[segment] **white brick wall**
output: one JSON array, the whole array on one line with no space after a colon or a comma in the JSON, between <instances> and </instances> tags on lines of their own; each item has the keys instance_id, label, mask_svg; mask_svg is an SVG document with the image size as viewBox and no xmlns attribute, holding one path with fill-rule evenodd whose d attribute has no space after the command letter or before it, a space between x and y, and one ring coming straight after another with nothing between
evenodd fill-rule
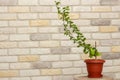
<instances>
[{"instance_id":1,"label":"white brick wall","mask_svg":"<svg viewBox=\"0 0 120 80\"><path fill-rule=\"evenodd\" d=\"M38 0L33 0L35 1L31 0L18 0L18 4L21 5L38 5Z\"/></svg>"},{"instance_id":2,"label":"white brick wall","mask_svg":"<svg viewBox=\"0 0 120 80\"><path fill-rule=\"evenodd\" d=\"M11 80L30 80L30 78L28 77L14 77L16 78L11 78Z\"/></svg>"},{"instance_id":3,"label":"white brick wall","mask_svg":"<svg viewBox=\"0 0 120 80\"><path fill-rule=\"evenodd\" d=\"M20 70L20 76L36 76L40 75L40 71L38 70Z\"/></svg>"},{"instance_id":4,"label":"white brick wall","mask_svg":"<svg viewBox=\"0 0 120 80\"><path fill-rule=\"evenodd\" d=\"M79 60L80 59L80 55L76 54L71 54L69 55L61 55L61 60Z\"/></svg>"},{"instance_id":5,"label":"white brick wall","mask_svg":"<svg viewBox=\"0 0 120 80\"><path fill-rule=\"evenodd\" d=\"M57 11L54 0L0 0L0 80L73 80L74 75L82 75L86 76L87 75L86 66L83 59L88 58L88 56L83 54L83 48L77 48L73 41L70 41L69 38L64 35L63 23L62 21L58 19ZM64 6L70 6L70 16L73 21L77 24L79 29L87 39L86 42L92 44L94 47L94 43L96 40L97 44L97 49L103 54L102 57L107 61L104 65L103 73L108 75L109 76L113 75L114 79L120 80L120 58L119 60L120 54L119 56L120 51L119 47L120 43L120 12L120 7L119 0L60 0L63 7ZM109 60L106 59L107 58L109 58Z\"/></svg>"},{"instance_id":6,"label":"white brick wall","mask_svg":"<svg viewBox=\"0 0 120 80\"><path fill-rule=\"evenodd\" d=\"M17 62L18 61L17 56L2 56L4 57L0 56L0 62L4 63L5 62Z\"/></svg>"},{"instance_id":7,"label":"white brick wall","mask_svg":"<svg viewBox=\"0 0 120 80\"><path fill-rule=\"evenodd\" d=\"M29 63L11 63L10 65L10 69L24 69L22 70L26 69L30 69L31 68L31 64Z\"/></svg>"},{"instance_id":8,"label":"white brick wall","mask_svg":"<svg viewBox=\"0 0 120 80\"><path fill-rule=\"evenodd\" d=\"M63 68L68 67L72 67L72 62L66 61L62 62L53 62L52 66L55 68Z\"/></svg>"},{"instance_id":9,"label":"white brick wall","mask_svg":"<svg viewBox=\"0 0 120 80\"><path fill-rule=\"evenodd\" d=\"M81 68L66 68L68 69L63 69L63 74L80 74L81 72Z\"/></svg>"},{"instance_id":10,"label":"white brick wall","mask_svg":"<svg viewBox=\"0 0 120 80\"><path fill-rule=\"evenodd\" d=\"M38 77L32 77L32 80L52 80L52 77L48 76L42 76Z\"/></svg>"},{"instance_id":11,"label":"white brick wall","mask_svg":"<svg viewBox=\"0 0 120 80\"><path fill-rule=\"evenodd\" d=\"M40 57L41 61L59 61L60 60L60 56L58 55L43 55L41 56Z\"/></svg>"}]
</instances>

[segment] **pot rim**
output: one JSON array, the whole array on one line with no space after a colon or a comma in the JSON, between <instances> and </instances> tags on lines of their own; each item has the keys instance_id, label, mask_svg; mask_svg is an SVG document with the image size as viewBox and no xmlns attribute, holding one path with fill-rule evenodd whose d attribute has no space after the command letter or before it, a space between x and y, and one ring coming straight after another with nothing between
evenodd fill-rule
<instances>
[{"instance_id":1,"label":"pot rim","mask_svg":"<svg viewBox=\"0 0 120 80\"><path fill-rule=\"evenodd\" d=\"M104 63L106 61L102 59L87 59L85 60L84 61L84 62L89 63Z\"/></svg>"}]
</instances>

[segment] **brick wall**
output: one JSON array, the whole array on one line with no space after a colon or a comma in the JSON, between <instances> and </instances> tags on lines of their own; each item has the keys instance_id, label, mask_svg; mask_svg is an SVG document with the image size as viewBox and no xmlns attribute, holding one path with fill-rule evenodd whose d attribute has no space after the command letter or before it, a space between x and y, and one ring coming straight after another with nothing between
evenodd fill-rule
<instances>
[{"instance_id":1,"label":"brick wall","mask_svg":"<svg viewBox=\"0 0 120 80\"><path fill-rule=\"evenodd\" d=\"M87 55L83 55L82 48L76 48L75 44L72 43L67 37L63 35L63 27L62 23L58 18L55 5L54 0L0 0L0 80L73 80L73 76L76 75L87 75L86 72L85 64L83 60L86 56ZM80 29L84 34L87 38L89 43L94 44L94 41L97 41L98 48L102 54L102 58L106 60L106 62L104 68L103 74L109 76L114 77L115 80L120 80L120 0L61 0L62 5L70 5L71 11L71 12L70 16L79 27Z\"/></svg>"}]
</instances>

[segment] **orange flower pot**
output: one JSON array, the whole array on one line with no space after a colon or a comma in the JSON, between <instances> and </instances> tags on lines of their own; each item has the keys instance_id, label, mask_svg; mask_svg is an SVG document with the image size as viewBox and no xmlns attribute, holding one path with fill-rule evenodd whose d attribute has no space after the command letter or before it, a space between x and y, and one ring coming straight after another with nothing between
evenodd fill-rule
<instances>
[{"instance_id":1,"label":"orange flower pot","mask_svg":"<svg viewBox=\"0 0 120 80\"><path fill-rule=\"evenodd\" d=\"M87 67L88 75L89 78L100 78L104 75L100 74L102 73L103 66L103 62L104 64L105 60L99 59L86 59L85 62Z\"/></svg>"}]
</instances>

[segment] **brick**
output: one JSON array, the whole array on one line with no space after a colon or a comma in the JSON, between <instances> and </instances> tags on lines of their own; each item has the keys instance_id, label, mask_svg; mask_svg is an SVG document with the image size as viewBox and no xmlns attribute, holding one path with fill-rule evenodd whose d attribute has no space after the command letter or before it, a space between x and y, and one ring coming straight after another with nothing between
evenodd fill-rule
<instances>
[{"instance_id":1,"label":"brick","mask_svg":"<svg viewBox=\"0 0 120 80\"><path fill-rule=\"evenodd\" d=\"M50 49L48 48L33 48L29 51L31 51L31 54L49 54L50 53Z\"/></svg>"},{"instance_id":2,"label":"brick","mask_svg":"<svg viewBox=\"0 0 120 80\"><path fill-rule=\"evenodd\" d=\"M60 45L59 41L40 41L40 47L59 47Z\"/></svg>"},{"instance_id":3,"label":"brick","mask_svg":"<svg viewBox=\"0 0 120 80\"><path fill-rule=\"evenodd\" d=\"M83 26L90 25L90 20L74 20L74 23L78 25L79 26Z\"/></svg>"},{"instance_id":4,"label":"brick","mask_svg":"<svg viewBox=\"0 0 120 80\"><path fill-rule=\"evenodd\" d=\"M62 70L63 72L63 74L80 74L81 72L81 68L66 68Z\"/></svg>"},{"instance_id":5,"label":"brick","mask_svg":"<svg viewBox=\"0 0 120 80\"><path fill-rule=\"evenodd\" d=\"M31 69L33 70L20 70L20 76L36 76L40 75L40 71L36 69Z\"/></svg>"},{"instance_id":6,"label":"brick","mask_svg":"<svg viewBox=\"0 0 120 80\"><path fill-rule=\"evenodd\" d=\"M16 28L0 28L0 33L5 34L16 33Z\"/></svg>"},{"instance_id":7,"label":"brick","mask_svg":"<svg viewBox=\"0 0 120 80\"><path fill-rule=\"evenodd\" d=\"M31 34L30 36L30 40L35 41L48 40L49 40L51 36L48 34Z\"/></svg>"},{"instance_id":8,"label":"brick","mask_svg":"<svg viewBox=\"0 0 120 80\"><path fill-rule=\"evenodd\" d=\"M7 63L0 63L0 70L9 69L9 64Z\"/></svg>"},{"instance_id":9,"label":"brick","mask_svg":"<svg viewBox=\"0 0 120 80\"><path fill-rule=\"evenodd\" d=\"M81 4L84 5L99 5L100 4L100 0L88 0L90 1L86 0L81 0Z\"/></svg>"},{"instance_id":10,"label":"brick","mask_svg":"<svg viewBox=\"0 0 120 80\"><path fill-rule=\"evenodd\" d=\"M73 19L79 19L80 15L79 13L70 13L70 18Z\"/></svg>"},{"instance_id":11,"label":"brick","mask_svg":"<svg viewBox=\"0 0 120 80\"><path fill-rule=\"evenodd\" d=\"M102 55L102 59L107 59L105 60L109 59L107 60L111 59L109 60L115 59L119 59L120 58L120 54L113 54L109 53L105 53L103 54Z\"/></svg>"},{"instance_id":12,"label":"brick","mask_svg":"<svg viewBox=\"0 0 120 80\"><path fill-rule=\"evenodd\" d=\"M117 5L119 2L119 0L101 0L100 3L102 5Z\"/></svg>"},{"instance_id":13,"label":"brick","mask_svg":"<svg viewBox=\"0 0 120 80\"><path fill-rule=\"evenodd\" d=\"M87 73L87 69L86 68L82 68L82 73L85 73L83 74Z\"/></svg>"},{"instance_id":14,"label":"brick","mask_svg":"<svg viewBox=\"0 0 120 80\"><path fill-rule=\"evenodd\" d=\"M41 71L41 75L58 75L62 74L62 73L61 69L42 69Z\"/></svg>"},{"instance_id":15,"label":"brick","mask_svg":"<svg viewBox=\"0 0 120 80\"><path fill-rule=\"evenodd\" d=\"M64 48L66 47L62 48L52 48L51 51L52 54L69 54L70 52L70 48Z\"/></svg>"},{"instance_id":16,"label":"brick","mask_svg":"<svg viewBox=\"0 0 120 80\"><path fill-rule=\"evenodd\" d=\"M3 6L7 6L12 5L10 6L15 5L17 4L17 0L9 0L3 1L5 0L0 0L0 5Z\"/></svg>"},{"instance_id":17,"label":"brick","mask_svg":"<svg viewBox=\"0 0 120 80\"><path fill-rule=\"evenodd\" d=\"M120 46L112 46L112 52L120 52Z\"/></svg>"},{"instance_id":18,"label":"brick","mask_svg":"<svg viewBox=\"0 0 120 80\"><path fill-rule=\"evenodd\" d=\"M118 27L116 26L100 26L100 32L118 32Z\"/></svg>"},{"instance_id":19,"label":"brick","mask_svg":"<svg viewBox=\"0 0 120 80\"><path fill-rule=\"evenodd\" d=\"M31 64L29 63L10 63L10 69L30 69L31 68Z\"/></svg>"},{"instance_id":20,"label":"brick","mask_svg":"<svg viewBox=\"0 0 120 80\"><path fill-rule=\"evenodd\" d=\"M80 31L83 32L98 32L99 30L99 29L96 25L95 27L91 26L93 27L80 27Z\"/></svg>"},{"instance_id":21,"label":"brick","mask_svg":"<svg viewBox=\"0 0 120 80\"><path fill-rule=\"evenodd\" d=\"M32 64L32 68L37 69L45 69L52 68L51 62L35 62L33 63Z\"/></svg>"},{"instance_id":22,"label":"brick","mask_svg":"<svg viewBox=\"0 0 120 80\"><path fill-rule=\"evenodd\" d=\"M50 76L42 76L38 77L32 77L32 80L52 80L52 77Z\"/></svg>"},{"instance_id":23,"label":"brick","mask_svg":"<svg viewBox=\"0 0 120 80\"><path fill-rule=\"evenodd\" d=\"M22 41L29 40L29 35L27 34L22 35L24 34L12 34L14 35L10 35L10 40L13 41Z\"/></svg>"},{"instance_id":24,"label":"brick","mask_svg":"<svg viewBox=\"0 0 120 80\"><path fill-rule=\"evenodd\" d=\"M118 6L112 6L112 11L120 11L120 10L119 6L120 8L119 4Z\"/></svg>"},{"instance_id":25,"label":"brick","mask_svg":"<svg viewBox=\"0 0 120 80\"><path fill-rule=\"evenodd\" d=\"M5 14L1 13L0 14L0 20L13 20L17 19L17 17L15 13L11 14L13 13L3 13Z\"/></svg>"},{"instance_id":26,"label":"brick","mask_svg":"<svg viewBox=\"0 0 120 80\"><path fill-rule=\"evenodd\" d=\"M49 27L41 28L40 26L39 31L39 33L58 33L59 32L59 28L55 27Z\"/></svg>"},{"instance_id":27,"label":"brick","mask_svg":"<svg viewBox=\"0 0 120 80\"><path fill-rule=\"evenodd\" d=\"M100 17L99 13L80 13L80 18L100 18Z\"/></svg>"},{"instance_id":28,"label":"brick","mask_svg":"<svg viewBox=\"0 0 120 80\"><path fill-rule=\"evenodd\" d=\"M55 5L55 2L52 0L46 0L42 1L44 0L39 0L39 4L42 5L50 5L48 6L53 5Z\"/></svg>"},{"instance_id":29,"label":"brick","mask_svg":"<svg viewBox=\"0 0 120 80\"><path fill-rule=\"evenodd\" d=\"M37 33L37 28L17 28L18 33Z\"/></svg>"},{"instance_id":30,"label":"brick","mask_svg":"<svg viewBox=\"0 0 120 80\"><path fill-rule=\"evenodd\" d=\"M113 72L120 71L120 70L119 66L114 66L116 67L105 67L103 68L103 72Z\"/></svg>"},{"instance_id":31,"label":"brick","mask_svg":"<svg viewBox=\"0 0 120 80\"><path fill-rule=\"evenodd\" d=\"M73 64L74 67L85 67L86 66L84 62L85 61L80 60L82 61L74 61Z\"/></svg>"},{"instance_id":32,"label":"brick","mask_svg":"<svg viewBox=\"0 0 120 80\"><path fill-rule=\"evenodd\" d=\"M41 55L40 57L41 61L56 61L60 60L60 56L58 55Z\"/></svg>"},{"instance_id":33,"label":"brick","mask_svg":"<svg viewBox=\"0 0 120 80\"><path fill-rule=\"evenodd\" d=\"M108 12L112 11L111 7L109 6L94 6L93 8L92 6L92 11L95 12Z\"/></svg>"},{"instance_id":34,"label":"brick","mask_svg":"<svg viewBox=\"0 0 120 80\"><path fill-rule=\"evenodd\" d=\"M107 52L111 52L111 47L97 47L98 51L99 51L103 53Z\"/></svg>"},{"instance_id":35,"label":"brick","mask_svg":"<svg viewBox=\"0 0 120 80\"><path fill-rule=\"evenodd\" d=\"M30 12L29 7L25 6L26 7L22 6L10 6L8 9L9 12L14 13L18 13L25 12L29 12L29 10Z\"/></svg>"},{"instance_id":36,"label":"brick","mask_svg":"<svg viewBox=\"0 0 120 80\"><path fill-rule=\"evenodd\" d=\"M53 76L53 80L73 80L73 77L71 76Z\"/></svg>"},{"instance_id":37,"label":"brick","mask_svg":"<svg viewBox=\"0 0 120 80\"><path fill-rule=\"evenodd\" d=\"M85 33L83 34L86 38L87 39L91 39L91 34L89 33Z\"/></svg>"},{"instance_id":38,"label":"brick","mask_svg":"<svg viewBox=\"0 0 120 80\"><path fill-rule=\"evenodd\" d=\"M64 55L61 55L61 60L79 60L80 59L80 55L76 54L72 54L66 55L68 54Z\"/></svg>"},{"instance_id":39,"label":"brick","mask_svg":"<svg viewBox=\"0 0 120 80\"><path fill-rule=\"evenodd\" d=\"M105 60L104 66L112 66L113 65L113 61L111 60Z\"/></svg>"},{"instance_id":40,"label":"brick","mask_svg":"<svg viewBox=\"0 0 120 80\"><path fill-rule=\"evenodd\" d=\"M111 37L109 33L93 33L92 35L93 39L110 39Z\"/></svg>"},{"instance_id":41,"label":"brick","mask_svg":"<svg viewBox=\"0 0 120 80\"><path fill-rule=\"evenodd\" d=\"M91 21L91 25L94 26L107 26L111 24L111 20L105 19L94 19Z\"/></svg>"},{"instance_id":42,"label":"brick","mask_svg":"<svg viewBox=\"0 0 120 80\"><path fill-rule=\"evenodd\" d=\"M13 80L30 80L30 78L28 77L13 77L9 79Z\"/></svg>"},{"instance_id":43,"label":"brick","mask_svg":"<svg viewBox=\"0 0 120 80\"><path fill-rule=\"evenodd\" d=\"M18 0L18 4L21 5L38 5L38 0L33 0L35 1L31 0Z\"/></svg>"},{"instance_id":44,"label":"brick","mask_svg":"<svg viewBox=\"0 0 120 80\"><path fill-rule=\"evenodd\" d=\"M52 34L52 39L59 40L68 40L69 38L70 37L63 35L65 34Z\"/></svg>"},{"instance_id":45,"label":"brick","mask_svg":"<svg viewBox=\"0 0 120 80\"><path fill-rule=\"evenodd\" d=\"M0 21L0 25L1 23L0 27L4 27L8 26L8 21Z\"/></svg>"},{"instance_id":46,"label":"brick","mask_svg":"<svg viewBox=\"0 0 120 80\"><path fill-rule=\"evenodd\" d=\"M39 56L35 55L26 55L24 56L19 56L18 58L20 62L27 62L38 61L39 60Z\"/></svg>"},{"instance_id":47,"label":"brick","mask_svg":"<svg viewBox=\"0 0 120 80\"><path fill-rule=\"evenodd\" d=\"M19 74L17 70L1 70L0 73L0 77L14 77L19 75L17 74Z\"/></svg>"},{"instance_id":48,"label":"brick","mask_svg":"<svg viewBox=\"0 0 120 80\"><path fill-rule=\"evenodd\" d=\"M31 20L30 22L30 26L48 26L50 24L49 21L50 20Z\"/></svg>"},{"instance_id":49,"label":"brick","mask_svg":"<svg viewBox=\"0 0 120 80\"><path fill-rule=\"evenodd\" d=\"M101 13L101 18L119 18L119 14L117 13Z\"/></svg>"},{"instance_id":50,"label":"brick","mask_svg":"<svg viewBox=\"0 0 120 80\"><path fill-rule=\"evenodd\" d=\"M111 21L111 25L115 25L119 26L120 25L119 20L120 22L120 19L115 19Z\"/></svg>"},{"instance_id":51,"label":"brick","mask_svg":"<svg viewBox=\"0 0 120 80\"><path fill-rule=\"evenodd\" d=\"M78 0L73 1L71 0L62 0L61 3L63 5L79 5L80 3L80 1Z\"/></svg>"},{"instance_id":52,"label":"brick","mask_svg":"<svg viewBox=\"0 0 120 80\"><path fill-rule=\"evenodd\" d=\"M0 62L17 62L18 61L17 56L0 56Z\"/></svg>"},{"instance_id":53,"label":"brick","mask_svg":"<svg viewBox=\"0 0 120 80\"><path fill-rule=\"evenodd\" d=\"M52 64L53 68L61 68L72 67L72 62L66 61L62 62L53 62Z\"/></svg>"},{"instance_id":54,"label":"brick","mask_svg":"<svg viewBox=\"0 0 120 80\"><path fill-rule=\"evenodd\" d=\"M120 33L112 33L112 38L119 39L120 37L120 35L119 37Z\"/></svg>"},{"instance_id":55,"label":"brick","mask_svg":"<svg viewBox=\"0 0 120 80\"><path fill-rule=\"evenodd\" d=\"M93 47L95 44L96 41L96 45L99 46L100 45L100 41L98 40L86 40L86 43L91 44Z\"/></svg>"},{"instance_id":56,"label":"brick","mask_svg":"<svg viewBox=\"0 0 120 80\"><path fill-rule=\"evenodd\" d=\"M91 8L88 6L73 6L73 11L78 12L86 12L91 11Z\"/></svg>"},{"instance_id":57,"label":"brick","mask_svg":"<svg viewBox=\"0 0 120 80\"><path fill-rule=\"evenodd\" d=\"M7 51L8 53L7 49L0 49L0 54L1 56L6 55L7 55Z\"/></svg>"},{"instance_id":58,"label":"brick","mask_svg":"<svg viewBox=\"0 0 120 80\"><path fill-rule=\"evenodd\" d=\"M119 77L120 73L116 73L115 76L116 80L119 80L120 79L120 75Z\"/></svg>"},{"instance_id":59,"label":"brick","mask_svg":"<svg viewBox=\"0 0 120 80\"><path fill-rule=\"evenodd\" d=\"M101 43L101 45L105 45L107 46L110 45L108 46L115 45L119 45L120 41L118 40L102 40Z\"/></svg>"},{"instance_id":60,"label":"brick","mask_svg":"<svg viewBox=\"0 0 120 80\"><path fill-rule=\"evenodd\" d=\"M82 47L80 48L73 47L72 49L71 47L71 52L74 53L83 53L83 48Z\"/></svg>"},{"instance_id":61,"label":"brick","mask_svg":"<svg viewBox=\"0 0 120 80\"><path fill-rule=\"evenodd\" d=\"M47 6L31 6L31 12L50 12L51 10L51 8Z\"/></svg>"},{"instance_id":62,"label":"brick","mask_svg":"<svg viewBox=\"0 0 120 80\"><path fill-rule=\"evenodd\" d=\"M18 14L18 18L21 19L37 19L37 13L20 13L22 14Z\"/></svg>"},{"instance_id":63,"label":"brick","mask_svg":"<svg viewBox=\"0 0 120 80\"><path fill-rule=\"evenodd\" d=\"M76 46L75 45L72 41L71 41L61 41L60 45L64 47Z\"/></svg>"},{"instance_id":64,"label":"brick","mask_svg":"<svg viewBox=\"0 0 120 80\"><path fill-rule=\"evenodd\" d=\"M51 20L51 25L55 26L58 25L62 25L62 21L58 20Z\"/></svg>"},{"instance_id":65,"label":"brick","mask_svg":"<svg viewBox=\"0 0 120 80\"><path fill-rule=\"evenodd\" d=\"M23 49L16 48L12 49L8 49L8 54L11 55L22 55L29 54L29 49Z\"/></svg>"},{"instance_id":66,"label":"brick","mask_svg":"<svg viewBox=\"0 0 120 80\"><path fill-rule=\"evenodd\" d=\"M8 11L7 7L3 6L0 7L0 12L7 12Z\"/></svg>"},{"instance_id":67,"label":"brick","mask_svg":"<svg viewBox=\"0 0 120 80\"><path fill-rule=\"evenodd\" d=\"M8 35L0 35L0 41L7 41L9 37Z\"/></svg>"},{"instance_id":68,"label":"brick","mask_svg":"<svg viewBox=\"0 0 120 80\"><path fill-rule=\"evenodd\" d=\"M9 80L9 78L0 78L0 80Z\"/></svg>"},{"instance_id":69,"label":"brick","mask_svg":"<svg viewBox=\"0 0 120 80\"><path fill-rule=\"evenodd\" d=\"M39 43L37 42L20 42L19 41L18 46L22 48L24 47L24 48L37 47L39 46Z\"/></svg>"},{"instance_id":70,"label":"brick","mask_svg":"<svg viewBox=\"0 0 120 80\"><path fill-rule=\"evenodd\" d=\"M19 27L22 26L29 26L29 22L27 21L9 21L9 25L12 26L18 27L17 26Z\"/></svg>"},{"instance_id":71,"label":"brick","mask_svg":"<svg viewBox=\"0 0 120 80\"><path fill-rule=\"evenodd\" d=\"M16 48L17 46L17 42L0 42L0 48Z\"/></svg>"},{"instance_id":72,"label":"brick","mask_svg":"<svg viewBox=\"0 0 120 80\"><path fill-rule=\"evenodd\" d=\"M113 60L113 65L117 65L115 66L120 65L119 60L120 62L120 59L117 59Z\"/></svg>"},{"instance_id":73,"label":"brick","mask_svg":"<svg viewBox=\"0 0 120 80\"><path fill-rule=\"evenodd\" d=\"M58 19L58 15L55 13L39 13L39 18L42 19Z\"/></svg>"}]
</instances>

